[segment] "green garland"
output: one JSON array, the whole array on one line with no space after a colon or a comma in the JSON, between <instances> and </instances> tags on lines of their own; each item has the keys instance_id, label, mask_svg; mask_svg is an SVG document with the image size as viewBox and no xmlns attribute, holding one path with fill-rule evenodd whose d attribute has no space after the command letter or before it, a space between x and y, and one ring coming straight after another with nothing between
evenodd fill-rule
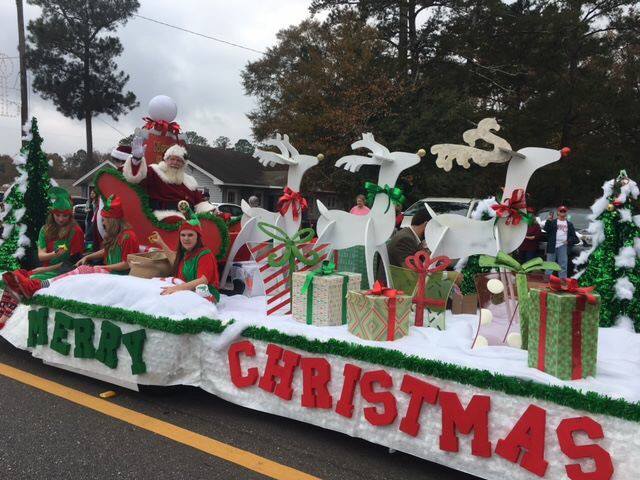
<instances>
[{"instance_id":1,"label":"green garland","mask_svg":"<svg viewBox=\"0 0 640 480\"><path fill-rule=\"evenodd\" d=\"M196 334L204 332L220 334L226 328L220 320L210 319L203 317L196 319L174 320L167 317L159 317L115 307L97 305L46 295L38 295L29 300L22 303L47 307L93 318L98 318L136 325L173 334Z\"/></svg>"},{"instance_id":2,"label":"green garland","mask_svg":"<svg viewBox=\"0 0 640 480\"><path fill-rule=\"evenodd\" d=\"M543 384L476 369L406 355L401 352L384 348L359 345L337 340L331 340L324 342L317 340L310 340L302 336L292 336L264 327L249 327L242 332L242 336L256 340L275 343L317 354L327 354L344 357L434 377L476 387L549 402L595 414L603 414L635 422L640 422L640 403L632 403L622 399L615 399L592 392L584 393L569 387L563 387Z\"/></svg>"},{"instance_id":3,"label":"green garland","mask_svg":"<svg viewBox=\"0 0 640 480\"><path fill-rule=\"evenodd\" d=\"M476 288L475 279L477 275L490 272L492 268L481 267L479 264L480 255L473 255L468 258L467 263L461 270L463 277L460 288L463 295L468 295L477 293Z\"/></svg>"},{"instance_id":4,"label":"green garland","mask_svg":"<svg viewBox=\"0 0 640 480\"><path fill-rule=\"evenodd\" d=\"M99 191L98 182L101 176L108 174L122 181L135 191L140 199L143 211L148 220L157 228L166 231L177 231L180 225L176 223L167 223L157 219L153 211L150 207L150 201L147 192L138 185L127 182L123 174L115 169L109 167L98 172L94 179L94 188L97 194L104 198L104 195ZM227 253L230 241L228 228L224 220L217 216L210 213L197 214L198 219L203 220L208 220L214 223L220 232L221 240L220 250L216 256L217 259L223 260Z\"/></svg>"}]
</instances>

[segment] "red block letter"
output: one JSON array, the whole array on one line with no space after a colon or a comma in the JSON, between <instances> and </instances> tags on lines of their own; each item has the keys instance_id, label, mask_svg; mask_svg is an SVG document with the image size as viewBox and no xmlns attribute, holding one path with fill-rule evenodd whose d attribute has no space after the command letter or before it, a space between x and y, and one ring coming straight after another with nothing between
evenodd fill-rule
<instances>
[{"instance_id":1,"label":"red block letter","mask_svg":"<svg viewBox=\"0 0 640 480\"><path fill-rule=\"evenodd\" d=\"M373 384L378 383L383 387L388 389L392 387L392 378L385 370L377 370L364 373L362 377L360 384L361 393L363 398L370 403L381 403L384 407L383 413L379 413L375 407L368 407L364 408L364 415L368 422L376 426L382 426L391 424L397 416L397 410L396 399L390 391L378 392L373 391Z\"/></svg>"},{"instance_id":2,"label":"red block letter","mask_svg":"<svg viewBox=\"0 0 640 480\"><path fill-rule=\"evenodd\" d=\"M361 375L362 369L355 365L349 364L345 364L343 373L344 381L340 398L337 402L335 412L347 418L352 418L354 408L353 401L356 387Z\"/></svg>"},{"instance_id":3,"label":"red block letter","mask_svg":"<svg viewBox=\"0 0 640 480\"><path fill-rule=\"evenodd\" d=\"M302 406L312 408L323 408L328 409L332 407L332 399L327 386L331 378L331 368L329 362L323 358L302 358L300 364L303 374L303 392L301 400Z\"/></svg>"},{"instance_id":4,"label":"red block letter","mask_svg":"<svg viewBox=\"0 0 640 480\"><path fill-rule=\"evenodd\" d=\"M594 440L604 438L604 433L601 425L589 417L578 417L563 420L557 428L557 435L560 447L563 453L569 458L574 460L586 458L592 458L595 463L595 470L591 472L584 472L579 464L570 464L565 467L568 477L572 480L608 480L613 476L614 470L611 457L608 452L598 445L593 444L587 445L576 445L573 435L574 432L581 431L585 432L590 439Z\"/></svg>"},{"instance_id":5,"label":"red block letter","mask_svg":"<svg viewBox=\"0 0 640 480\"><path fill-rule=\"evenodd\" d=\"M294 371L300 360L300 355L288 350L284 350L280 347L273 344L269 344L266 351L268 357L266 367L258 385L263 390L274 393L277 396L285 400L291 400L293 392L292 387L292 383ZM280 379L276 385L275 380L276 378ZM279 364L281 359L284 365Z\"/></svg>"},{"instance_id":6,"label":"red block letter","mask_svg":"<svg viewBox=\"0 0 640 480\"><path fill-rule=\"evenodd\" d=\"M520 465L529 471L541 477L545 474L548 464L544 457L546 426L546 410L536 406L530 405L516 424L507 437L498 441L495 450L496 454L514 463L518 462L521 452L525 451L520 461Z\"/></svg>"},{"instance_id":7,"label":"red block letter","mask_svg":"<svg viewBox=\"0 0 640 480\"><path fill-rule=\"evenodd\" d=\"M423 403L435 404L438 396L439 388L410 375L404 375L400 390L410 395L411 397L406 414L399 424L399 429L405 433L414 437L418 434L420 427L419 419Z\"/></svg>"},{"instance_id":8,"label":"red block letter","mask_svg":"<svg viewBox=\"0 0 640 480\"><path fill-rule=\"evenodd\" d=\"M459 452L459 443L456 433L456 428L461 433L466 435L474 431L474 436L472 442L472 454L481 457L491 457L491 444L488 433L488 415L490 408L490 397L482 395L474 395L465 410L463 407L457 394L452 392L440 392L439 399L442 411L442 431L439 444L441 450L451 452Z\"/></svg>"},{"instance_id":9,"label":"red block letter","mask_svg":"<svg viewBox=\"0 0 640 480\"><path fill-rule=\"evenodd\" d=\"M253 344L249 341L245 340L240 342L235 343L229 347L228 356L230 374L233 384L239 388L244 388L255 384L259 375L257 367L248 368L246 376L242 374L240 359L240 354L242 353L250 357L254 357L256 353Z\"/></svg>"}]
</instances>

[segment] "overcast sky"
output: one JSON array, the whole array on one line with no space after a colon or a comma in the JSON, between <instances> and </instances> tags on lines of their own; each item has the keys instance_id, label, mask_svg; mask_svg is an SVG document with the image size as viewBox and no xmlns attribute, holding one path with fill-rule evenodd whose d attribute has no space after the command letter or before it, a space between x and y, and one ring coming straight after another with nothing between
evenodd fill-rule
<instances>
[{"instance_id":1,"label":"overcast sky","mask_svg":"<svg viewBox=\"0 0 640 480\"><path fill-rule=\"evenodd\" d=\"M117 32L124 47L124 53L118 58L119 66L131 76L127 88L135 93L141 106L115 122L108 116L101 116L93 122L94 149L107 152L123 136L100 120L108 122L126 135L142 124L141 117L146 116L148 101L157 94L170 95L178 104L178 121L183 130L194 130L211 141L221 135L229 136L234 143L238 138L251 138L250 124L245 114L253 108L253 99L244 95L240 80L240 73L247 62L260 58L260 54L230 46L134 17ZM310 1L306 0L172 0L141 0L140 15L260 50L273 45L278 31L307 17ZM30 92L30 115L37 116L46 152L70 153L85 147L84 122L64 118L51 103ZM12 118L0 116L0 153L15 154L19 148L19 101L18 60L13 58L13 71L6 80L7 89L3 91L3 78L0 77L0 115L3 111L3 98L6 92L16 115ZM15 4L14 0L0 0L0 52L11 57L17 56L17 34ZM25 23L39 15L39 9L25 3Z\"/></svg>"}]
</instances>

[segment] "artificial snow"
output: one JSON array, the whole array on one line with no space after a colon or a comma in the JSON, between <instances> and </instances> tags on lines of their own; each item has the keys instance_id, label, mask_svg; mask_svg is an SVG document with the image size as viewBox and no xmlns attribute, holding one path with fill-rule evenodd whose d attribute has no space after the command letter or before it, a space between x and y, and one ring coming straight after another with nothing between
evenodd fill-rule
<instances>
[{"instance_id":1,"label":"artificial snow","mask_svg":"<svg viewBox=\"0 0 640 480\"><path fill-rule=\"evenodd\" d=\"M640 228L640 215L637 215L633 216L633 221L636 226Z\"/></svg>"},{"instance_id":2,"label":"artificial snow","mask_svg":"<svg viewBox=\"0 0 640 480\"><path fill-rule=\"evenodd\" d=\"M23 217L26 211L26 208L24 207L17 209L14 212L14 216L15 222L19 222Z\"/></svg>"},{"instance_id":3,"label":"artificial snow","mask_svg":"<svg viewBox=\"0 0 640 480\"><path fill-rule=\"evenodd\" d=\"M191 291L183 291L168 295L160 295L162 287L173 284L159 279L144 279L136 277L107 274L86 274L66 277L53 282L49 287L38 291L37 295L46 295L93 304L121 308L131 311L135 311L154 316L168 317L174 320L193 319L204 317L215 318L219 317L216 305L203 298Z\"/></svg>"},{"instance_id":4,"label":"artificial snow","mask_svg":"<svg viewBox=\"0 0 640 480\"><path fill-rule=\"evenodd\" d=\"M496 216L496 212L491 207L497 203L495 197L491 197L479 201L476 207L471 214L471 218L477 220L481 220L484 214L486 214L492 218Z\"/></svg>"},{"instance_id":5,"label":"artificial snow","mask_svg":"<svg viewBox=\"0 0 640 480\"><path fill-rule=\"evenodd\" d=\"M617 279L615 283L615 294L618 299L623 300L632 300L635 292L635 287L629 279L628 277L624 276Z\"/></svg>"},{"instance_id":6,"label":"artificial snow","mask_svg":"<svg viewBox=\"0 0 640 480\"><path fill-rule=\"evenodd\" d=\"M633 269L636 264L636 251L634 247L627 246L629 247L623 247L619 250L619 254L615 258L615 264L616 268L620 268Z\"/></svg>"},{"instance_id":7,"label":"artificial snow","mask_svg":"<svg viewBox=\"0 0 640 480\"><path fill-rule=\"evenodd\" d=\"M15 225L13 224L8 223L3 225L2 238L6 240L10 236L13 229Z\"/></svg>"},{"instance_id":8,"label":"artificial snow","mask_svg":"<svg viewBox=\"0 0 640 480\"><path fill-rule=\"evenodd\" d=\"M25 248L21 246L22 247L18 247L13 255L14 258L19 259L23 258L26 253Z\"/></svg>"},{"instance_id":9,"label":"artificial snow","mask_svg":"<svg viewBox=\"0 0 640 480\"><path fill-rule=\"evenodd\" d=\"M632 215L630 210L625 208L621 208L623 209L619 209L620 217L620 221L623 222L632 222Z\"/></svg>"},{"instance_id":10,"label":"artificial snow","mask_svg":"<svg viewBox=\"0 0 640 480\"><path fill-rule=\"evenodd\" d=\"M640 258L640 238L634 238L634 248L636 252L637 256L639 256Z\"/></svg>"}]
</instances>

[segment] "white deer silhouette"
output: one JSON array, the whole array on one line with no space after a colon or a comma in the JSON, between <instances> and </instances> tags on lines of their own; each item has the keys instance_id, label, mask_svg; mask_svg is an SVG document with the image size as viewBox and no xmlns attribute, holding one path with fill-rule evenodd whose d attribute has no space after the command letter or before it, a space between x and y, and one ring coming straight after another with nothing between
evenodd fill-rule
<instances>
[{"instance_id":1,"label":"white deer silhouette","mask_svg":"<svg viewBox=\"0 0 640 480\"><path fill-rule=\"evenodd\" d=\"M360 245L364 245L368 279L371 286L374 281L373 261L376 250L380 255L389 280L391 278L388 271L389 260L385 243L394 231L396 213L389 197L383 193L378 193L375 197L371 210L367 215L356 215L340 210L329 210L318 200L317 204L320 214L317 225L318 237L318 244L328 243L335 249L343 249ZM360 140L351 145L352 149L365 148L371 151L370 156L348 155L339 159L335 165L355 173L364 165L379 165L380 169L377 183L379 187L394 187L401 172L419 163L425 153L422 149L418 153L394 152L390 153L388 149L375 141L373 134L365 133Z\"/></svg>"},{"instance_id":2,"label":"white deer silhouette","mask_svg":"<svg viewBox=\"0 0 640 480\"><path fill-rule=\"evenodd\" d=\"M509 253L518 248L524 239L528 226L525 220L515 225L506 218L491 219L486 221L473 219L454 214L444 214L438 215L427 205L432 218L425 230L425 240L433 255L443 255L453 258L462 258L477 254L496 255L498 251ZM439 167L450 170L453 160L457 158L459 164L466 166L465 161L460 162L459 155L467 159L471 157L478 163L484 166L489 163L509 161L503 195L503 200L510 199L518 189L524 194L530 179L534 172L540 168L557 161L568 152L569 149L557 150L533 147L524 148L516 152L512 151L506 142L501 139L504 144L490 152L476 149L472 149L483 153L482 162L478 161L477 153L470 152L470 147L448 144L436 145L431 148L432 153L438 153L440 162L436 162ZM493 125L494 119L483 119L479 125ZM492 128L496 130L499 128L496 122Z\"/></svg>"},{"instance_id":3,"label":"white deer silhouette","mask_svg":"<svg viewBox=\"0 0 640 480\"><path fill-rule=\"evenodd\" d=\"M240 248L248 243L256 243L268 241L269 237L256 226L260 221L280 227L290 236L297 232L300 226L302 215L301 207L294 216L294 205L290 206L283 216L280 211L272 212L260 207L251 207L244 199L240 202L243 213L241 221L242 227L231 247L221 278L225 282L235 257ZM317 165L322 158L322 154L315 156L301 154L290 144L288 135L276 134L274 138L264 141L265 145L277 147L281 153L256 149L254 155L262 165L269 167L278 164L288 166L287 179L287 187L295 192L299 192L303 176L307 170Z\"/></svg>"}]
</instances>

